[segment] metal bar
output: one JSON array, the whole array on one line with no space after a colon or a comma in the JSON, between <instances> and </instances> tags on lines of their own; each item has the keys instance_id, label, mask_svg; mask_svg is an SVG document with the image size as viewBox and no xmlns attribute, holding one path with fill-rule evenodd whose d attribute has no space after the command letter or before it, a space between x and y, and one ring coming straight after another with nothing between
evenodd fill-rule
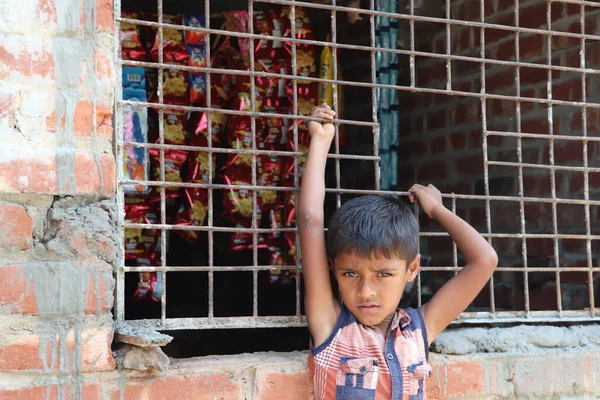
<instances>
[{"instance_id":1,"label":"metal bar","mask_svg":"<svg viewBox=\"0 0 600 400\"><path fill-rule=\"evenodd\" d=\"M590 317L594 318L596 314L595 307L594 285L592 253L591 240L587 238L586 243L586 256L588 268L588 293L590 304ZM583 167L589 167L588 162L587 119L587 108L582 106L582 119L583 137L587 139L583 141ZM591 217L589 204L585 204L585 214L586 234L591 236ZM586 63L586 43L583 37L580 42L580 67L585 67ZM582 101L587 104L587 91L586 82L587 76L583 71L581 78ZM589 200L589 170L584 171L584 200ZM580 24L581 32L585 34L585 5L580 5Z\"/></svg>"},{"instance_id":2,"label":"metal bar","mask_svg":"<svg viewBox=\"0 0 600 400\"><path fill-rule=\"evenodd\" d=\"M519 139L522 138L540 139L549 140L567 140L571 141L594 142L600 142L600 137L577 136L559 135L538 134L517 132L488 131L487 132L487 136L494 136L515 137ZM584 109L587 107L581 107Z\"/></svg>"},{"instance_id":3,"label":"metal bar","mask_svg":"<svg viewBox=\"0 0 600 400\"><path fill-rule=\"evenodd\" d=\"M523 273L524 287L525 311L529 314L530 310L529 283L529 276L526 270L528 265L527 250L527 240L521 239L521 252L523 265L525 269ZM520 201L519 202L519 218L521 234L526 234L525 214L525 210L523 176L523 167L519 166L519 170L518 180ZM522 122L521 117L521 102L516 101L516 126L518 135L517 138L517 159L519 164L523 163L522 154L522 139L521 126ZM520 67L517 67L515 74L516 95L520 96L521 90ZM517 32L515 38L515 57L517 62L520 61L520 33ZM519 0L514 0L514 7L515 11L514 18L514 22L515 26L519 27ZM491 135L492 133L488 131L487 134Z\"/></svg>"},{"instance_id":4,"label":"metal bar","mask_svg":"<svg viewBox=\"0 0 600 400\"><path fill-rule=\"evenodd\" d=\"M298 187L268 186L234 185L216 184L209 184L177 182L142 181L132 180L124 180L118 183L121 186L129 184L138 184L150 186L155 186L191 188L233 189L246 190L259 190L290 191L298 191ZM523 201L530 202L572 204L591 205L600 205L600 200L589 200L561 198L553 198L523 197ZM470 200L511 201L520 201L521 199L517 197L507 196L492 196L457 194L453 193L449 194L442 193L442 198L452 198ZM327 188L326 193L335 193L363 195L374 195L381 194L381 191L371 190L349 189L343 189ZM409 192L397 191L385 191L386 194L401 196L408 196Z\"/></svg>"},{"instance_id":5,"label":"metal bar","mask_svg":"<svg viewBox=\"0 0 600 400\"><path fill-rule=\"evenodd\" d=\"M117 321L125 321L125 272L119 267L125 265L125 256L124 239L125 235L124 220L125 222L124 194L124 190L118 190L116 198L117 204L117 230L119 237L116 258L117 267L116 274L114 316ZM124 152L123 145L120 143L123 139L123 115L124 109L122 104L119 104L117 100L123 98L122 77L122 67L119 64L115 69L115 76L117 84L115 87L115 116L116 156L117 164L116 173L118 182L124 180L124 172L120 165L120 160L124 159ZM120 40L115 40L114 54L115 60L121 60L121 44ZM121 1L114 1L114 15L118 16L121 15ZM119 21L115 21L114 32L115 37L120 37L120 31L121 25Z\"/></svg>"},{"instance_id":6,"label":"metal bar","mask_svg":"<svg viewBox=\"0 0 600 400\"><path fill-rule=\"evenodd\" d=\"M414 50L407 50L380 48L365 46L341 44L329 44L324 42L309 40L303 40L304 44L328 46L334 49L336 48L365 51L370 53L374 51L381 52L386 52L398 55L416 56L453 61L479 62L483 61L487 64L500 66L525 67L545 71L550 70L554 71L579 73L583 72L594 75L600 75L600 70L596 69L586 69L553 65L549 66L541 64L522 62L480 58L450 54L445 54L422 52ZM156 68L160 67L197 73L210 71L217 74L241 76L274 77L280 77L291 80L300 81L320 82L360 87L362 86L373 87L383 87L395 89L406 87L404 86L382 85L365 82L338 80L337 78L329 79L314 77L300 77L286 74L257 71L212 68L208 67L196 67L143 61L123 60L120 64L128 66L135 66L149 68ZM254 35L260 38L270 38L272 37L261 35ZM409 87L414 89L416 85L412 84ZM443 92L454 92L447 89Z\"/></svg>"},{"instance_id":7,"label":"metal bar","mask_svg":"<svg viewBox=\"0 0 600 400\"><path fill-rule=\"evenodd\" d=\"M557 100L546 98L535 98L511 96L486 93L479 93L441 89L425 88L419 87L418 91L422 93L439 94L468 97L502 100L513 101L525 101L538 104L559 105L581 107L585 106L589 108L600 108L600 103L586 103L574 101ZM134 102L122 100L117 100L123 104L132 104L151 108L187 111L214 112L229 115L258 116L259 117L268 116L298 120L323 122L321 119L308 116L287 115L266 113L255 113L242 111L223 109L210 109L203 107L196 107L140 102ZM397 86L380 84L374 85L367 83L363 83L355 82L354 86L387 88L402 91L414 92L415 88L404 86ZM359 126L375 126L375 123L363 121L337 120L334 123L345 124L349 124ZM345 81L340 81L336 82L346 85Z\"/></svg>"},{"instance_id":8,"label":"metal bar","mask_svg":"<svg viewBox=\"0 0 600 400\"><path fill-rule=\"evenodd\" d=\"M164 41L164 30L162 25L163 19L163 4L162 0L157 0L158 18L158 62L163 65L164 59L164 51L163 47ZM162 267L167 265L167 233L165 229L161 227L160 258ZM166 272L162 272L161 276L162 280L161 303L161 319L163 323L166 319ZM159 187L160 195L160 217L161 225L166 225L166 205L165 186ZM163 104L164 100L164 67L158 67L158 86L157 90L159 103ZM164 146L164 110L159 108L159 136L160 144ZM163 182L165 179L165 153L164 149L160 149L160 177Z\"/></svg>"},{"instance_id":9,"label":"metal bar","mask_svg":"<svg viewBox=\"0 0 600 400\"><path fill-rule=\"evenodd\" d=\"M487 232L489 235L491 232L491 218L489 182L489 171L487 135L485 134L487 130L487 102L485 97L481 97L482 129L483 137L482 144L484 175L485 197L485 208ZM482 61L480 64L481 86L481 93L486 94L486 64ZM495 312L494 280L494 276L492 275L489 282L490 289L490 305L492 316ZM480 30L480 56L481 60L485 60L485 31L482 27ZM485 20L485 0L480 0L480 19L483 24ZM488 241L492 246L492 241L490 236L488 236Z\"/></svg>"},{"instance_id":10,"label":"metal bar","mask_svg":"<svg viewBox=\"0 0 600 400\"><path fill-rule=\"evenodd\" d=\"M208 148L196 148L196 151L204 151L208 153L208 174L209 184L213 184L213 162L214 152L212 146L212 113L207 113L207 132ZM214 317L214 274L212 269L208 273L208 317L210 321ZM214 194L212 188L208 188L208 207L207 226L214 226ZM214 267L214 236L213 231L208 231L208 262L210 267ZM206 105L210 108L212 104L211 70L205 72L206 90ZM212 67L211 56L211 38L209 32L204 35L205 41L205 46L207 65ZM205 16L210 16L210 0L204 0ZM210 29L210 18L205 18L205 24L206 28Z\"/></svg>"},{"instance_id":11,"label":"metal bar","mask_svg":"<svg viewBox=\"0 0 600 400\"><path fill-rule=\"evenodd\" d=\"M202 107L183 106L179 105L164 104L118 100L119 103L139 106L162 110L184 111L199 112L209 112L230 115L235 115L253 117L268 117L289 119L307 121L312 121L323 122L322 119L309 116L293 115L272 113L258 112L243 111ZM343 124L349 124L359 126L375 126L373 122L344 120L336 120L336 123Z\"/></svg>"},{"instance_id":12,"label":"metal bar","mask_svg":"<svg viewBox=\"0 0 600 400\"><path fill-rule=\"evenodd\" d=\"M556 272L557 310L562 313L562 298L560 280L560 273ZM554 134L553 104L548 104L548 122L550 135ZM551 195L552 198L556 198L556 178L555 169L550 167ZM553 87L552 76L552 70L547 70L547 97L551 100ZM552 222L554 234L558 234L557 219L557 207L556 203L552 203ZM547 65L552 65L552 36L547 36ZM548 30L552 31L551 1L546 4L546 17ZM554 239L554 261L556 266L560 264L560 259L558 243L558 239ZM551 167L555 165L554 156L554 140L550 140L549 145L549 160Z\"/></svg>"},{"instance_id":13,"label":"metal bar","mask_svg":"<svg viewBox=\"0 0 600 400\"><path fill-rule=\"evenodd\" d=\"M295 316L263 316L261 317L219 317L211 319L205 318L171 318L162 323L160 319L154 319L132 320L127 323L133 327L142 327L160 330L218 329L240 329L265 328L306 327L306 317L299 318ZM600 321L600 317L589 318L589 312L565 311L561 317L555 312L533 311L529 317L522 312L498 312L494 315L488 312L466 312L454 321L451 325L468 324L499 323L532 323L593 322Z\"/></svg>"},{"instance_id":14,"label":"metal bar","mask_svg":"<svg viewBox=\"0 0 600 400\"><path fill-rule=\"evenodd\" d=\"M308 155L305 152L283 151L252 149L219 148L183 145L164 145L152 143L144 143L120 141L119 143L126 147L165 149L192 151L197 151L210 153L231 154L249 154L273 156L293 156L295 157ZM377 156L358 155L348 154L329 154L327 158L336 159L334 158L352 160L368 160L379 161L381 157Z\"/></svg>"},{"instance_id":15,"label":"metal bar","mask_svg":"<svg viewBox=\"0 0 600 400\"><path fill-rule=\"evenodd\" d=\"M208 272L206 271L221 272L254 271L285 270L298 270L302 269L295 265L263 265L241 266L234 266L136 266L127 266L120 268L125 272L160 272L164 271L179 272ZM497 267L497 272L586 272L590 271L595 272L600 272L600 267L505 267ZM451 271L456 272L460 271L463 267L454 265L455 266L449 266L421 267L421 271Z\"/></svg>"},{"instance_id":16,"label":"metal bar","mask_svg":"<svg viewBox=\"0 0 600 400\"><path fill-rule=\"evenodd\" d=\"M374 173L375 189L380 190L381 175L379 149L380 133L380 129L377 125L372 128L373 137L374 165ZM378 103L377 88L373 87L371 89L372 115L372 121L375 123L379 123L378 118ZM372 50L370 54L371 62L371 84L377 84L377 75L376 52ZM376 43L375 17L372 14L369 18L370 38L371 47L375 47ZM370 0L370 9L375 10L375 0Z\"/></svg>"}]
</instances>

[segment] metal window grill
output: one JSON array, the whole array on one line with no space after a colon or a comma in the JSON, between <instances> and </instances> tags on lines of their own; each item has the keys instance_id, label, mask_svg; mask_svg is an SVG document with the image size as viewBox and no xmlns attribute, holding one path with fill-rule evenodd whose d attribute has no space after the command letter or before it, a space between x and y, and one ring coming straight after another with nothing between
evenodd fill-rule
<instances>
[{"instance_id":1,"label":"metal window grill","mask_svg":"<svg viewBox=\"0 0 600 400\"><path fill-rule=\"evenodd\" d=\"M258 190L297 191L300 176L298 161L304 154L298 151L261 151L254 138L257 118L274 117L293 121L293 140L298 150L298 120L307 121L311 118L298 113L297 81L327 82L333 85L333 109L339 109L339 86L371 89L372 121L355 120L350 114L337 121L336 130L343 126L364 126L372 129L372 153L368 155L342 153L338 134L329 158L335 173L335 187L328 187L327 193L334 196L338 208L344 195L380 194L380 156L379 152L378 89L393 89L410 99L412 95L442 95L450 99L469 99L479 102L481 146L479 150L483 157L483 194L447 193L443 195L455 212L460 201L484 202L485 218L482 234L494 245L499 240L509 239L519 243L518 262L512 266L501 263L496 274L509 273L522 279L522 306L509 311L498 309L494 277L488 284L489 304L482 309L467 310L456 322L483 323L529 321L586 321L598 319L595 304L595 279L600 269L593 253L600 234L593 226L600 202L590 197L591 174L600 173L600 167L590 167L591 151L600 141L597 132L598 126L590 126L590 114L598 112L600 104L589 100L591 77L599 77L600 71L586 66L591 46L598 46L600 37L586 28L591 16L600 17L600 4L581 0L531 0L526 4L543 4L547 26L535 28L519 26L523 1L445 0L443 16L417 15L418 0L409 0L405 9L395 13L377 11L373 0L364 9L340 5L335 0L325 3L278 0L248 0L249 32L253 32L253 16L256 4L274 4L290 7L291 38L214 29L207 17L205 28L166 24L163 18L163 0L158 0L158 19L153 21L121 17L121 1L115 1L116 31L118 37L122 22L155 28L158 33L158 62L124 60L117 44L116 55L119 66L139 66L158 70L158 99L156 103L123 100L121 68L117 68L116 113L117 155L121 161L128 148L157 149L160 155L160 180L126 180L121 167L118 172L120 221L123 235L127 229L160 229L160 258L156 266L126 266L122 253L117 275L115 312L117 321L125 320L125 273L156 272L162 277L161 318L129 321L162 330L306 326L301 310L301 276L295 275L296 313L289 316L259 316L258 273L275 269L301 271L301 264L280 266L259 264L258 249L259 235L274 232L296 232L295 228L257 229L257 194ZM254 52L250 50L250 70L235 70L177 65L166 63L163 50L164 32L166 28L205 33L207 60L211 58L211 34L248 39L252 50L257 40L292 43L292 71L286 74L275 74L254 70ZM165 68L206 74L207 87L211 88L211 78L223 74L249 77L251 86L251 111L228 110L211 107L211 91L207 90L207 107L196 107L165 104L163 93L163 72ZM208 123L208 145L203 147L166 144L163 120L167 110L202 112L210 117L217 114L251 116L253 137L251 148L239 150L213 146ZM252 185L217 184L213 182L213 163L208 161L209 183L169 182L165 180L165 150L207 152L210 161L218 154L249 154L252 159ZM174 318L167 316L168 274L182 272L208 272L208 313L206 317ZM251 272L253 276L252 316L244 317L219 317L214 315L214 273L233 270ZM204 226L187 226L168 224L166 216L166 191L173 187L206 189L208 194L208 217ZM167 233L176 230L205 231L208 238L208 264L199 266L172 266L167 264ZM231 189L252 191L252 229L215 225L214 191ZM261 77L277 77L291 81L294 87L292 114L265 113L256 111L255 80ZM155 223L132 223L124 220L124 186L137 184L155 188L160 196L159 220ZM214 234L224 232L250 232L254 244L252 265L222 266L214 264ZM159 143L125 142L123 135L123 109L127 106L145 107L158 110ZM296 46L303 44L330 47L333 51L333 79L298 76ZM261 155L294 157L294 186L259 186L257 179L257 158ZM296 38L294 20L297 6L331 14L331 42ZM337 32L337 14L356 12L369 20L369 46L339 42ZM370 81L362 82L339 79L337 49L359 51L370 59ZM403 48L380 48L375 45L375 20L379 17L388 17L407 25L408 44ZM530 303L529 278L531 273L552 273L557 307L552 310L536 310ZM407 58L405 84L389 85L377 83L376 56L378 52L386 52ZM566 273L586 274L587 305L574 310L563 309L561 278ZM372 190L349 189L342 187L342 163L345 159L373 164ZM489 170L494 167L509 167L517 170L518 192L512 196L491 192ZM490 129L487 117L491 101L507 101L514 105L514 129ZM507 233L496 230L493 222L494 204L500 202L518 205L518 232ZM557 73L577 74L582 97L576 101L558 99L553 96L553 76ZM562 198L557 195L557 172L580 172L583 177L583 199ZM558 226L560 204L584 207L583 231L579 233L561 233ZM529 204L547 204L551 209L551 232L540 233L527 230L526 211ZM553 110L562 106L575 107L581 114L581 135L562 132L554 125ZM546 107L547 133L532 133L522 128L522 109L525 103ZM488 56L486 34L491 31L508 33L515 49L509 61ZM486 76L492 68L511 68L515 92L499 94L486 90ZM544 169L550 173L550 189L546 196L526 196L526 169ZM555 159L555 141L582 143L582 166L559 165ZM566 239L584 242L585 265L574 267L561 265L560 243ZM488 143L497 136L516 140L516 160L510 161L489 159ZM552 254L546 266L528 266L528 242L539 239L552 241ZM552 49L557 40L576 41L579 56L577 66L556 63ZM417 300L420 306L422 299L422 275L434 273L455 273L460 270L457 248L453 246L448 265L423 266L417 284ZM524 68L545 75L546 89L543 96L527 95L521 88L521 72ZM459 62L478 64L479 90L465 90L456 85ZM554 29L552 8L557 5L577 9L577 14L570 19L578 24L578 31ZM543 36L545 50L545 60L529 61L522 51L523 37ZM420 23L440 27L431 42L441 38L442 49L423 49L417 36ZM524 159L523 141L536 140L547 145L547 160L528 162ZM441 63L440 85L431 87L419 81L427 62ZM456 38L468 28L477 52L455 50ZM508 22L496 23L489 19L490 11L502 11L501 7L510 7ZM472 19L456 18L456 9L467 4L474 10ZM448 235L435 229L422 229L421 240ZM211 1L204 0L204 15L211 16ZM386 192L406 197L406 191ZM596 58L600 52L594 47Z\"/></svg>"}]
</instances>

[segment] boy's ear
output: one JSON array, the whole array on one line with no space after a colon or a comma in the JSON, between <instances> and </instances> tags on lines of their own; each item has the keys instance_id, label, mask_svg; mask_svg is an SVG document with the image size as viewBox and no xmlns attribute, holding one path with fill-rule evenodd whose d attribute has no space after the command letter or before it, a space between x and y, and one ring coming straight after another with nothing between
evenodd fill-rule
<instances>
[{"instance_id":1,"label":"boy's ear","mask_svg":"<svg viewBox=\"0 0 600 400\"><path fill-rule=\"evenodd\" d=\"M421 255L417 254L413 260L409 263L408 270L407 279L410 283L411 282L416 278L418 274L420 269Z\"/></svg>"}]
</instances>

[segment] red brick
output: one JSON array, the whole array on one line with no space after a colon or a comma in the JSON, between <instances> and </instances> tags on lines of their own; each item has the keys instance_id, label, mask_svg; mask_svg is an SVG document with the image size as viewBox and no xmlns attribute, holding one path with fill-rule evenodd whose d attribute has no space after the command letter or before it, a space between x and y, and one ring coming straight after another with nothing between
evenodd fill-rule
<instances>
[{"instance_id":1,"label":"red brick","mask_svg":"<svg viewBox=\"0 0 600 400\"><path fill-rule=\"evenodd\" d=\"M434 161L432 162L420 167L417 171L417 180L423 184L427 184L434 180L443 179L447 179L448 175L448 167L446 163L442 161Z\"/></svg>"},{"instance_id":2,"label":"red brick","mask_svg":"<svg viewBox=\"0 0 600 400\"><path fill-rule=\"evenodd\" d=\"M438 363L430 359L430 364L432 367L432 372L431 376L426 378L425 383L426 396L428 400L439 400L443 398L443 384L446 380L445 373L445 369Z\"/></svg>"},{"instance_id":3,"label":"red brick","mask_svg":"<svg viewBox=\"0 0 600 400\"><path fill-rule=\"evenodd\" d=\"M48 27L52 24L55 24L57 20L55 4L55 0L39 0L37 11L37 20L41 25L43 27Z\"/></svg>"},{"instance_id":4,"label":"red brick","mask_svg":"<svg viewBox=\"0 0 600 400\"><path fill-rule=\"evenodd\" d=\"M102 173L102 178L100 175L100 171L96 161L92 155L80 153L75 157L75 164L74 168L76 184L76 189L78 193L102 192L108 194L113 193L115 188L116 176L114 157L109 154L103 154L99 156L100 166Z\"/></svg>"},{"instance_id":5,"label":"red brick","mask_svg":"<svg viewBox=\"0 0 600 400\"><path fill-rule=\"evenodd\" d=\"M569 191L571 195L576 193L580 193L583 192L584 182L584 174L575 172L570 176L569 183Z\"/></svg>"},{"instance_id":6,"label":"red brick","mask_svg":"<svg viewBox=\"0 0 600 400\"><path fill-rule=\"evenodd\" d=\"M451 147L453 151L459 151L464 149L465 148L466 140L466 134L462 132L458 133L456 133L451 135L450 139Z\"/></svg>"},{"instance_id":7,"label":"red brick","mask_svg":"<svg viewBox=\"0 0 600 400\"><path fill-rule=\"evenodd\" d=\"M57 389L56 385L42 386L19 388L7 388L0 385L0 399L5 400L23 400L46 399L57 399Z\"/></svg>"},{"instance_id":8,"label":"red brick","mask_svg":"<svg viewBox=\"0 0 600 400\"><path fill-rule=\"evenodd\" d=\"M48 157L40 156L35 159L19 159L8 162L0 163L0 179L3 183L3 191L8 192L51 193L58 193L56 170L56 160L55 156Z\"/></svg>"},{"instance_id":9,"label":"red brick","mask_svg":"<svg viewBox=\"0 0 600 400\"><path fill-rule=\"evenodd\" d=\"M114 64L111 57L111 54L107 51L101 48L97 48L95 53L96 57L96 69L97 79L101 80L105 78L109 80L115 79L114 78L115 73L114 68ZM98 0L101 1L108 2L112 3L112 0ZM111 12L112 14L112 7ZM112 24L112 17L111 22Z\"/></svg>"},{"instance_id":10,"label":"red brick","mask_svg":"<svg viewBox=\"0 0 600 400\"><path fill-rule=\"evenodd\" d=\"M111 284L107 280L108 276L98 275L91 275L90 276L87 294L86 306L84 311L86 314L90 314L98 312L107 312L111 310L113 303L112 295L108 299L106 295L107 292L112 293L112 291L107 291L107 285ZM97 290L95 289L97 284Z\"/></svg>"},{"instance_id":11,"label":"red brick","mask_svg":"<svg viewBox=\"0 0 600 400\"><path fill-rule=\"evenodd\" d=\"M91 137L94 133L93 129L94 105L91 101L85 100L80 100L76 105L74 116L74 130L75 134L85 137ZM112 107L107 106L97 102L95 106L96 118L96 126L99 126L103 124L108 120L110 122L112 114ZM105 134L104 130L102 133Z\"/></svg>"},{"instance_id":12,"label":"red brick","mask_svg":"<svg viewBox=\"0 0 600 400\"><path fill-rule=\"evenodd\" d=\"M600 173L589 173L588 177L589 181L589 185L590 189L600 189Z\"/></svg>"},{"instance_id":13,"label":"red brick","mask_svg":"<svg viewBox=\"0 0 600 400\"><path fill-rule=\"evenodd\" d=\"M0 371L41 371L47 368L52 371L56 371L60 368L70 370L75 367L72 362L76 345L74 332L72 331L67 335L66 343L60 343L57 332L55 341L40 340L39 335L27 334L3 336L3 342L0 346ZM111 350L112 332L109 328L86 328L81 331L80 354L81 372L93 372L114 370L115 365ZM60 353L52 354L61 348L66 348L67 359L62 361ZM40 356L41 352L46 352L46 363L54 361L54 365L44 365Z\"/></svg>"},{"instance_id":14,"label":"red brick","mask_svg":"<svg viewBox=\"0 0 600 400\"><path fill-rule=\"evenodd\" d=\"M544 56L545 36L534 34L527 36L521 35L519 39L520 61L523 62L530 61L538 58ZM536 69L539 71L546 75L544 69Z\"/></svg>"},{"instance_id":15,"label":"red brick","mask_svg":"<svg viewBox=\"0 0 600 400\"><path fill-rule=\"evenodd\" d=\"M472 148L481 149L483 140L483 135L481 131L482 130L474 130L470 132L469 131L468 144L469 142L469 147Z\"/></svg>"},{"instance_id":16,"label":"red brick","mask_svg":"<svg viewBox=\"0 0 600 400\"><path fill-rule=\"evenodd\" d=\"M483 175L483 156L480 154L476 155L460 157L456 162L456 168L463 174L470 176L479 176Z\"/></svg>"},{"instance_id":17,"label":"red brick","mask_svg":"<svg viewBox=\"0 0 600 400\"><path fill-rule=\"evenodd\" d=\"M496 59L500 60L509 61L514 61L516 58L516 52L515 41L511 39L506 41L499 45L496 51ZM510 73L513 75L515 74Z\"/></svg>"},{"instance_id":18,"label":"red brick","mask_svg":"<svg viewBox=\"0 0 600 400\"><path fill-rule=\"evenodd\" d=\"M583 165L583 143L575 141L567 141L569 142L557 143L555 141L554 150L554 160L556 164L561 165L574 164L579 165Z\"/></svg>"},{"instance_id":19,"label":"red brick","mask_svg":"<svg viewBox=\"0 0 600 400\"><path fill-rule=\"evenodd\" d=\"M542 175L523 175L523 181L524 195L527 197L549 197L551 193L551 185L550 178L549 174L545 173Z\"/></svg>"},{"instance_id":20,"label":"red brick","mask_svg":"<svg viewBox=\"0 0 600 400\"><path fill-rule=\"evenodd\" d=\"M180 399L209 400L240 400L244 398L241 383L232 381L231 375L223 373L190 375L189 376L183 375L151 376L147 378L129 379L122 398L121 393L117 391L111 394L111 400L119 400L120 398L131 399L142 399L163 400Z\"/></svg>"},{"instance_id":21,"label":"red brick","mask_svg":"<svg viewBox=\"0 0 600 400\"><path fill-rule=\"evenodd\" d=\"M447 114L446 110L442 110L437 112L436 112L429 115L427 121L427 127L429 130L433 130L445 128L447 125L447 119L446 121Z\"/></svg>"},{"instance_id":22,"label":"red brick","mask_svg":"<svg viewBox=\"0 0 600 400\"><path fill-rule=\"evenodd\" d=\"M112 32L114 28L113 0L96 0L96 28L100 31L108 32Z\"/></svg>"},{"instance_id":23,"label":"red brick","mask_svg":"<svg viewBox=\"0 0 600 400\"><path fill-rule=\"evenodd\" d=\"M553 51L561 50L570 47L579 46L581 42L580 38L576 38L564 36L552 36L552 42L551 46ZM562 29L559 31L564 32L577 33L581 33L581 26L579 21L570 24L566 30Z\"/></svg>"},{"instance_id":24,"label":"red brick","mask_svg":"<svg viewBox=\"0 0 600 400\"><path fill-rule=\"evenodd\" d=\"M26 282L26 277L24 272L19 266L6 266L0 268L0 306L13 306L13 312L21 312L27 314L35 314L38 310L33 287Z\"/></svg>"},{"instance_id":25,"label":"red brick","mask_svg":"<svg viewBox=\"0 0 600 400\"><path fill-rule=\"evenodd\" d=\"M0 246L4 246L13 248L17 248L21 250L27 250L31 248L33 240L33 222L23 206L14 204L0 204L0 221L2 221L2 225L3 233L0 237Z\"/></svg>"},{"instance_id":26,"label":"red brick","mask_svg":"<svg viewBox=\"0 0 600 400\"><path fill-rule=\"evenodd\" d=\"M525 133L548 134L550 131L549 125L546 119L529 119L521 122L521 131Z\"/></svg>"},{"instance_id":27,"label":"red brick","mask_svg":"<svg viewBox=\"0 0 600 400\"><path fill-rule=\"evenodd\" d=\"M449 143L449 137L446 135L432 139L431 144L431 150L433 155L437 154L444 153L448 151Z\"/></svg>"},{"instance_id":28,"label":"red brick","mask_svg":"<svg viewBox=\"0 0 600 400\"><path fill-rule=\"evenodd\" d=\"M23 50L18 54L14 54L10 52L4 47L0 47L0 58L7 69L13 72L17 72L25 76L29 76L54 77L54 59L53 54L42 49L33 53Z\"/></svg>"},{"instance_id":29,"label":"red brick","mask_svg":"<svg viewBox=\"0 0 600 400\"><path fill-rule=\"evenodd\" d=\"M585 229L583 225L585 220L585 208L583 205L573 204L557 204L557 212L558 224L563 226L574 225L579 225L583 232Z\"/></svg>"},{"instance_id":30,"label":"red brick","mask_svg":"<svg viewBox=\"0 0 600 400\"><path fill-rule=\"evenodd\" d=\"M270 372L257 376L255 388L255 394L254 398L258 400L281 400L279 399L301 400L308 399L312 390L312 384L310 375L307 369L293 372Z\"/></svg>"},{"instance_id":31,"label":"red brick","mask_svg":"<svg viewBox=\"0 0 600 400\"><path fill-rule=\"evenodd\" d=\"M514 71L510 70L492 75L486 75L486 90L491 93L497 93L511 87L514 87L514 80L515 76Z\"/></svg>"},{"instance_id":32,"label":"red brick","mask_svg":"<svg viewBox=\"0 0 600 400\"><path fill-rule=\"evenodd\" d=\"M470 396L474 397L485 393L485 382L484 369L480 360L473 360L451 362L448 364L446 385L445 392L446 396Z\"/></svg>"}]
</instances>

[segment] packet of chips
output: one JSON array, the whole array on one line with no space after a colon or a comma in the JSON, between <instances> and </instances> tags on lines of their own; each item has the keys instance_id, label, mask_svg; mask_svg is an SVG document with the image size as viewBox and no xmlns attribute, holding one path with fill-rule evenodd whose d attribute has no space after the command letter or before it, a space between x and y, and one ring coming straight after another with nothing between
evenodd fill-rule
<instances>
[{"instance_id":1,"label":"packet of chips","mask_svg":"<svg viewBox=\"0 0 600 400\"><path fill-rule=\"evenodd\" d=\"M128 60L145 61L146 57L146 51L142 43L141 36L141 26L126 22L122 22L120 26L120 32L121 54L123 59ZM122 13L123 18L132 19L139 19L139 14L135 13Z\"/></svg>"},{"instance_id":2,"label":"packet of chips","mask_svg":"<svg viewBox=\"0 0 600 400\"><path fill-rule=\"evenodd\" d=\"M166 63L184 65L186 64L190 54L187 53L183 37L183 32L175 28L163 28L163 61ZM182 19L180 15L171 15L163 14L163 24L182 25ZM159 33L156 29L154 42L151 51L152 60L158 62L159 36L158 38Z\"/></svg>"},{"instance_id":3,"label":"packet of chips","mask_svg":"<svg viewBox=\"0 0 600 400\"><path fill-rule=\"evenodd\" d=\"M183 182L182 170L184 164L188 158L188 153L185 151L169 149L170 150L164 150L165 173L164 182ZM160 149L150 149L149 151L151 160L152 170L152 179L156 181L161 181L160 156ZM179 187L166 187L165 189L168 197L178 196Z\"/></svg>"},{"instance_id":4,"label":"packet of chips","mask_svg":"<svg viewBox=\"0 0 600 400\"><path fill-rule=\"evenodd\" d=\"M148 109L144 107L127 104L123 106L123 141L133 143L148 143ZM126 180L133 180L144 181L148 180L149 162L147 148L142 148L130 146L126 146L124 150L122 164L124 176ZM145 76L145 72L144 68L124 66L122 70L123 72L123 100L136 101L142 102L146 101ZM147 186L140 184L129 184L124 186L125 193L145 193L149 190Z\"/></svg>"},{"instance_id":5,"label":"packet of chips","mask_svg":"<svg viewBox=\"0 0 600 400\"><path fill-rule=\"evenodd\" d=\"M186 105L189 105L188 84L188 72L174 69L163 70L163 98L165 104Z\"/></svg>"},{"instance_id":6,"label":"packet of chips","mask_svg":"<svg viewBox=\"0 0 600 400\"><path fill-rule=\"evenodd\" d=\"M182 202L175 221L175 225L192 226L202 226L205 224L208 213L208 189L200 188L186 188L184 191ZM195 244L201 232L192 230L176 230L175 232L184 239Z\"/></svg>"},{"instance_id":7,"label":"packet of chips","mask_svg":"<svg viewBox=\"0 0 600 400\"><path fill-rule=\"evenodd\" d=\"M182 111L165 111L163 119L164 133L164 139L165 143L172 144L182 145L186 143L187 123L188 121L186 112Z\"/></svg>"},{"instance_id":8,"label":"packet of chips","mask_svg":"<svg viewBox=\"0 0 600 400\"><path fill-rule=\"evenodd\" d=\"M185 26L193 27L198 28L205 28L205 15L200 15L184 14L183 18ZM187 45L194 45L205 44L205 32L189 31L185 31L185 40Z\"/></svg>"}]
</instances>

